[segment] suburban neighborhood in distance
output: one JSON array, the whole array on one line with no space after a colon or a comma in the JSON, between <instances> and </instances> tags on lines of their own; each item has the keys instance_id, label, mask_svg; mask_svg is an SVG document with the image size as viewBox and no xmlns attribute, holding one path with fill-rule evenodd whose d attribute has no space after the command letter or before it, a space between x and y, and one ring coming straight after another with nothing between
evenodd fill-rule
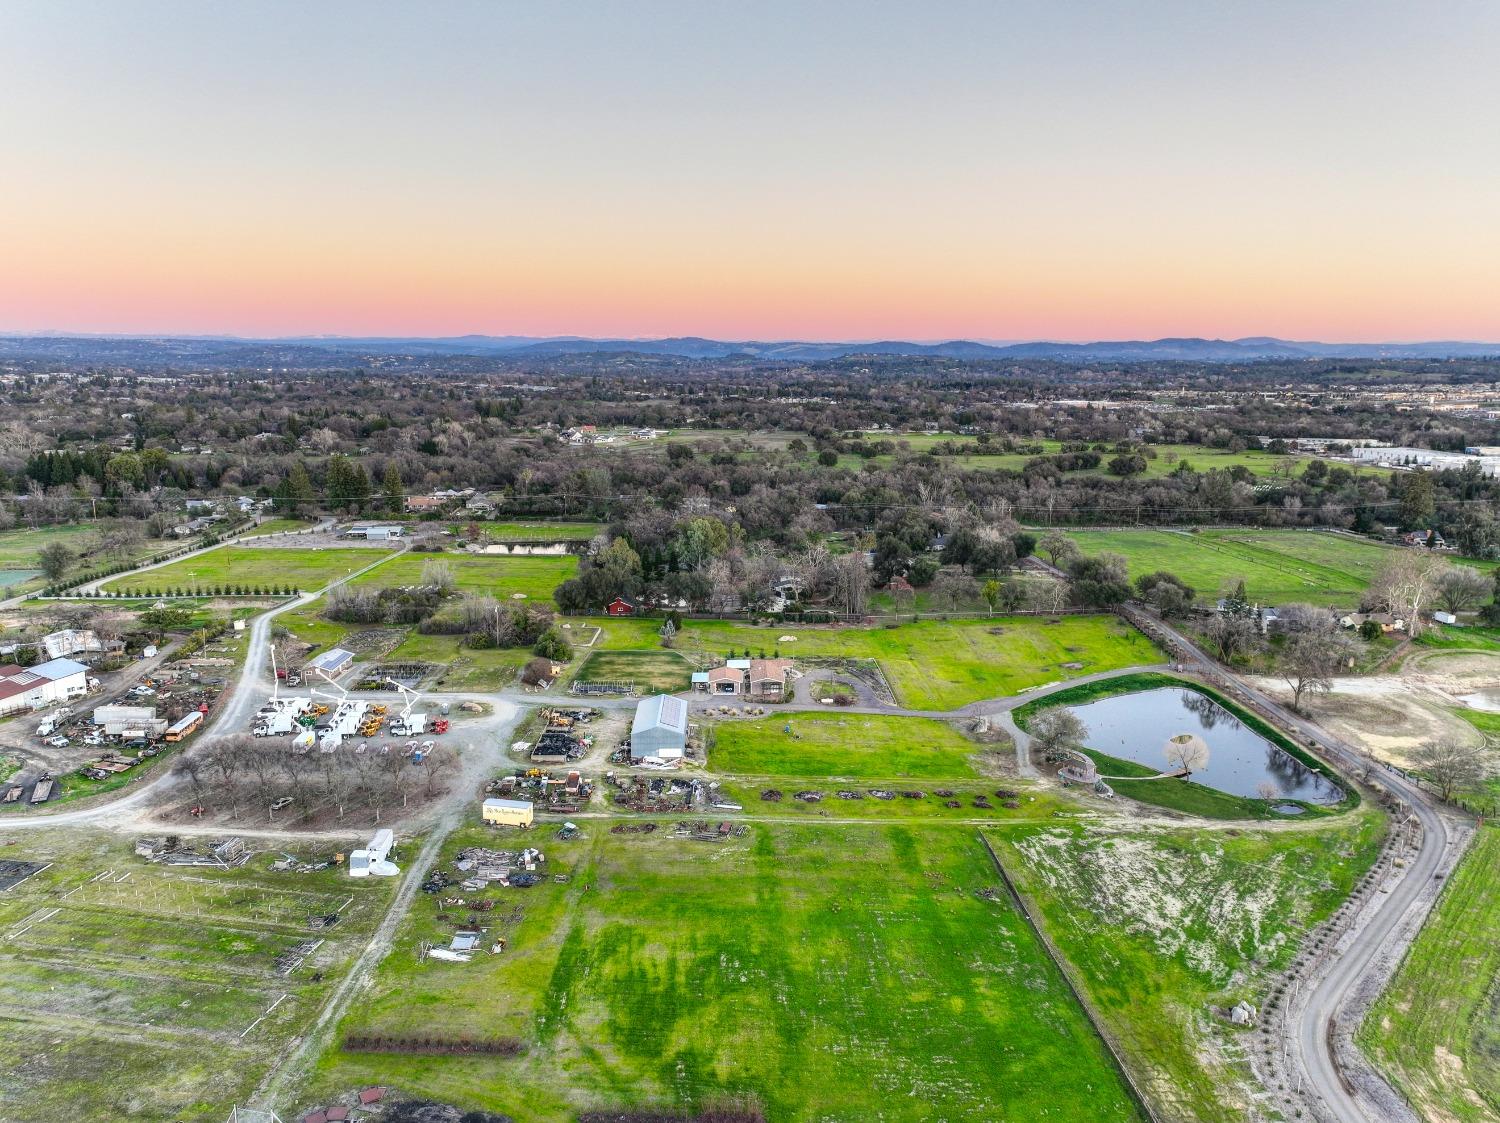
<instances>
[{"instance_id":1,"label":"suburban neighborhood in distance","mask_svg":"<svg viewBox=\"0 0 1500 1123\"><path fill-rule=\"evenodd\" d=\"M1492 107L1500 102L1500 6L1192 3L908 4L481 3L0 0L6 158L0 243L0 1123L1500 1123L1500 252Z\"/></svg>"}]
</instances>

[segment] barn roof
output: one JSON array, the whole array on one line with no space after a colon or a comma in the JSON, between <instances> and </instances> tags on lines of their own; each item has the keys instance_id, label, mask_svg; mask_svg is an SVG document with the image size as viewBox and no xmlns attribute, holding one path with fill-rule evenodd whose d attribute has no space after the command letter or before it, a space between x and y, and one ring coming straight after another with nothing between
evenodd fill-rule
<instances>
[{"instance_id":1,"label":"barn roof","mask_svg":"<svg viewBox=\"0 0 1500 1123\"><path fill-rule=\"evenodd\" d=\"M687 727L687 704L681 699L665 694L645 698L638 704L632 727L632 735L651 729L666 729L685 735Z\"/></svg>"}]
</instances>

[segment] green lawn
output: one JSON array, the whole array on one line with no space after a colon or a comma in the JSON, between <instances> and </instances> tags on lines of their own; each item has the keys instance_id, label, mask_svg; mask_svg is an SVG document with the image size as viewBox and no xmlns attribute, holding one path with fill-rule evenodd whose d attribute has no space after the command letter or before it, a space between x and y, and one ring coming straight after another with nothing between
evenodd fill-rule
<instances>
[{"instance_id":1,"label":"green lawn","mask_svg":"<svg viewBox=\"0 0 1500 1123\"><path fill-rule=\"evenodd\" d=\"M1241 1068L1227 1054L1258 1039L1210 1018L1208 1005L1230 1006L1243 997L1264 1008L1273 974L1294 955L1301 933L1331 913L1375 859L1382 835L1384 818L1370 810L1315 831L1270 832L1247 830L1232 837L1221 831L1017 826L987 829L1006 864L1113 1033L1138 1079L1164 1119L1222 1123L1265 1117L1251 1105L1253 1092Z\"/></svg>"},{"instance_id":2,"label":"green lawn","mask_svg":"<svg viewBox=\"0 0 1500 1123\"><path fill-rule=\"evenodd\" d=\"M448 566L460 591L487 594L502 600L517 599L515 594L524 594L520 599L550 605L553 592L557 585L577 574L578 560L575 556L512 556L453 553L437 554L410 552L357 580L355 585L398 586L419 583L424 565L430 562L440 562Z\"/></svg>"},{"instance_id":3,"label":"green lawn","mask_svg":"<svg viewBox=\"0 0 1500 1123\"><path fill-rule=\"evenodd\" d=\"M673 651L659 649L636 651L594 651L589 653L575 677L575 681L585 683L633 684L642 693L677 693L688 689L693 668L683 656Z\"/></svg>"},{"instance_id":4,"label":"green lawn","mask_svg":"<svg viewBox=\"0 0 1500 1123\"><path fill-rule=\"evenodd\" d=\"M478 524L483 532L498 542L511 543L555 542L587 541L606 530L605 524L596 522L568 521L551 522L541 521L517 521L497 522L491 521Z\"/></svg>"},{"instance_id":5,"label":"green lawn","mask_svg":"<svg viewBox=\"0 0 1500 1123\"><path fill-rule=\"evenodd\" d=\"M213 586L291 586L306 591L317 590L332 582L373 564L391 553L367 548L280 548L228 545L139 574L117 577L103 584L106 591L139 592L166 591L176 587L188 590Z\"/></svg>"},{"instance_id":6,"label":"green lawn","mask_svg":"<svg viewBox=\"0 0 1500 1123\"><path fill-rule=\"evenodd\" d=\"M1500 1119L1500 891L1500 829L1491 826L1481 829L1393 981L1371 1009L1359 1031L1359 1042L1401 1089L1424 1118L1484 1123Z\"/></svg>"},{"instance_id":7,"label":"green lawn","mask_svg":"<svg viewBox=\"0 0 1500 1123\"><path fill-rule=\"evenodd\" d=\"M91 524L70 524L33 529L15 528L0 532L0 598L36 591L46 585L37 560L39 552L50 543L61 543L73 551L78 559L69 571L70 575L85 573L100 567L122 561L143 559L161 553L178 543L145 539L120 556L104 556L93 552L98 527Z\"/></svg>"},{"instance_id":8,"label":"green lawn","mask_svg":"<svg viewBox=\"0 0 1500 1123\"><path fill-rule=\"evenodd\" d=\"M155 867L134 856L129 837L70 828L29 833L6 849L6 857L51 865L0 897L0 931L5 931L5 987L0 999L0 1056L8 1057L0 1083L0 1117L11 1123L40 1123L59 1119L223 1121L236 1101L243 1104L267 1065L314 1017L364 944L395 887L387 878L354 883L337 868L315 873L275 874L267 868L274 855L264 853L238 869ZM302 967L278 977L274 959L309 936L308 916L337 912L341 919ZM289 846L304 857L329 857L339 842Z\"/></svg>"},{"instance_id":9,"label":"green lawn","mask_svg":"<svg viewBox=\"0 0 1500 1123\"><path fill-rule=\"evenodd\" d=\"M1046 1118L1051 1123L1112 1123L1138 1116L1078 1006L1009 902L971 829L755 825L744 837L713 844L652 836L614 836L596 824L576 843L546 842L549 866L571 873L571 881L498 895L525 908L518 924L492 914L492 931L510 939L506 953L459 964L415 961L419 941L448 939L432 901L422 898L340 1030L515 1036L526 1053L508 1060L327 1053L319 1064L313 1093L376 1082L412 1088L437 1099L504 1112L523 1123L568 1119L587 1107L649 1106L691 1110L726 1096L753 1100L777 1123L919 1118L949 1121ZM508 836L466 830L447 843L450 855L457 846Z\"/></svg>"},{"instance_id":10,"label":"green lawn","mask_svg":"<svg viewBox=\"0 0 1500 1123\"><path fill-rule=\"evenodd\" d=\"M977 774L972 760L981 748L947 723L928 718L836 713L793 713L748 721L728 720L714 726L714 741L708 763L713 771L723 774L753 776L880 778L974 778Z\"/></svg>"},{"instance_id":11,"label":"green lawn","mask_svg":"<svg viewBox=\"0 0 1500 1123\"><path fill-rule=\"evenodd\" d=\"M245 533L252 536L261 536L309 530L318 524L313 521L289 518L269 518Z\"/></svg>"},{"instance_id":12,"label":"green lawn","mask_svg":"<svg viewBox=\"0 0 1500 1123\"><path fill-rule=\"evenodd\" d=\"M779 624L766 628L720 621L687 620L677 637L677 648L725 656L729 650L774 653L794 658L811 657L878 661L903 705L918 709L948 710L985 699L1014 695L1029 688L1125 666L1160 663L1164 657L1144 636L1112 615L1048 617L1010 617L922 622L872 628ZM604 628L600 650L634 650L654 646L658 621L591 619ZM796 640L780 642L788 634Z\"/></svg>"}]
</instances>

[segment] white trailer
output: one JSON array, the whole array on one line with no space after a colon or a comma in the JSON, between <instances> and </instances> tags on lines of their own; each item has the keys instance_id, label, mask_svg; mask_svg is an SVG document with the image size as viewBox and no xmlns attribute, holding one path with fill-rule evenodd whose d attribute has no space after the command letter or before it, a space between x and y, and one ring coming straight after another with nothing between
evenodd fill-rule
<instances>
[{"instance_id":1,"label":"white trailer","mask_svg":"<svg viewBox=\"0 0 1500 1123\"><path fill-rule=\"evenodd\" d=\"M382 828L375 833L365 848L350 853L348 872L351 877L385 876L394 876L400 873L399 867L387 859L394 844L394 835L390 829Z\"/></svg>"}]
</instances>

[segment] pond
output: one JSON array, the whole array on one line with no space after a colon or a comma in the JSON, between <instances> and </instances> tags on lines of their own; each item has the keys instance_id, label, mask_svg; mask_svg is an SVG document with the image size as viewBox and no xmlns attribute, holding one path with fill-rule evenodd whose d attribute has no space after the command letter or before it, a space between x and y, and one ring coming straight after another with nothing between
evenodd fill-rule
<instances>
[{"instance_id":1,"label":"pond","mask_svg":"<svg viewBox=\"0 0 1500 1123\"><path fill-rule=\"evenodd\" d=\"M1338 803L1345 795L1339 787L1240 722L1215 701L1185 688L1165 687L1069 707L1088 729L1083 743L1090 749L1124 760L1165 771L1171 770L1166 751L1168 739L1186 733L1198 735L1208 747L1207 764L1193 770L1192 781L1229 794L1260 799L1267 784L1274 788L1274 797L1323 804ZM1109 774L1107 765L1100 765L1100 773Z\"/></svg>"},{"instance_id":2,"label":"pond","mask_svg":"<svg viewBox=\"0 0 1500 1123\"><path fill-rule=\"evenodd\" d=\"M569 553L570 546L577 543L556 542L558 543L507 544L487 544L478 552L490 555L523 556L560 556Z\"/></svg>"},{"instance_id":3,"label":"pond","mask_svg":"<svg viewBox=\"0 0 1500 1123\"><path fill-rule=\"evenodd\" d=\"M1485 688L1470 694L1461 696L1459 700L1465 703L1472 709L1489 713L1500 712L1500 689L1490 688ZM0 577L0 584L3 584L3 577Z\"/></svg>"},{"instance_id":4,"label":"pond","mask_svg":"<svg viewBox=\"0 0 1500 1123\"><path fill-rule=\"evenodd\" d=\"M41 574L39 570L16 570L0 569L0 589L21 584Z\"/></svg>"}]
</instances>

